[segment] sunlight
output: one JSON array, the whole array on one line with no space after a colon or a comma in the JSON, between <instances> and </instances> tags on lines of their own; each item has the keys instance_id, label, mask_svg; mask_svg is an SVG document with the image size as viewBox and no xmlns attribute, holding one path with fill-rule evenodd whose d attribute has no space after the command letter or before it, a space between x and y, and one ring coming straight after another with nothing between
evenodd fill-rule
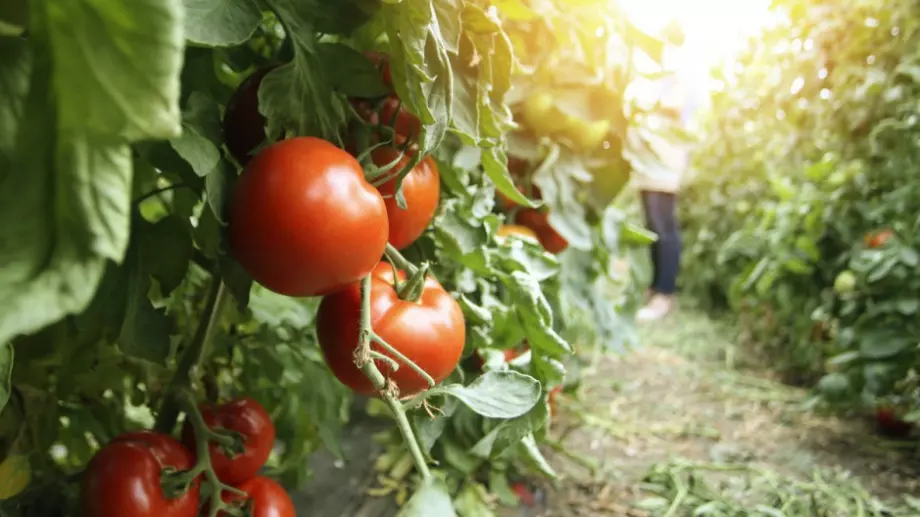
<instances>
[{"instance_id":1,"label":"sunlight","mask_svg":"<svg viewBox=\"0 0 920 517\"><path fill-rule=\"evenodd\" d=\"M696 63L707 69L738 52L748 37L756 32L768 18L767 8L770 0L697 0L690 2L683 0L618 0L621 6L635 24L645 31L655 34L671 19L678 19L686 34L686 55Z\"/></svg>"}]
</instances>

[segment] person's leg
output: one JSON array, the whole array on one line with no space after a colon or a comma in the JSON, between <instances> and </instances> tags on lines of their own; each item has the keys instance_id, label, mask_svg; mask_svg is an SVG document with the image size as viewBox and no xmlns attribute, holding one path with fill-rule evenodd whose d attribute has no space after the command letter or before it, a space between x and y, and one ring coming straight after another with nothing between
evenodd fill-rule
<instances>
[{"instance_id":1,"label":"person's leg","mask_svg":"<svg viewBox=\"0 0 920 517\"><path fill-rule=\"evenodd\" d=\"M657 192L643 192L642 194L649 229L657 235L658 239L651 250L654 273L651 288L653 294L645 307L640 310L637 316L640 321L654 320L663 317L673 309L676 290L676 281L682 244L676 219L676 195L671 193Z\"/></svg>"}]
</instances>

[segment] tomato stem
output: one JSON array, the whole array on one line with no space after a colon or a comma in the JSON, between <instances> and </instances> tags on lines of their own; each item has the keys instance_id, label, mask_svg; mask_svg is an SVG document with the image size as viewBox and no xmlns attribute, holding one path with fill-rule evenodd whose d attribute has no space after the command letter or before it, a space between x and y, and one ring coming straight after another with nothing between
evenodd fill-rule
<instances>
[{"instance_id":1,"label":"tomato stem","mask_svg":"<svg viewBox=\"0 0 920 517\"><path fill-rule=\"evenodd\" d=\"M212 466L209 443L216 434L208 427L195 402L192 394L184 388L176 397L179 402L179 406L186 415L194 431L196 447L195 451L197 460L195 466L189 471L178 474L173 478L179 481L192 480L202 473L210 486L209 505L209 517L216 517L222 511L238 517L242 515L239 508L224 502L221 497L222 491L229 491L248 498L246 493L229 485L222 483L217 476Z\"/></svg>"},{"instance_id":2,"label":"tomato stem","mask_svg":"<svg viewBox=\"0 0 920 517\"><path fill-rule=\"evenodd\" d=\"M417 267L412 262L407 259L391 244L387 243L385 250L385 254L389 261L398 268L407 272L410 276L415 274L417 271Z\"/></svg>"},{"instance_id":3,"label":"tomato stem","mask_svg":"<svg viewBox=\"0 0 920 517\"><path fill-rule=\"evenodd\" d=\"M372 359L357 365L381 394L392 413L399 429L405 440L416 467L423 480L429 480L432 476L423 453L406 415L405 411L394 392L387 389L387 381ZM374 333L371 326L371 276L369 275L362 280L360 289L361 297L360 327L358 349L370 351L371 341L376 341L379 345L387 349L417 371L421 369L387 344ZM421 372L427 379L431 379L427 373Z\"/></svg>"},{"instance_id":4,"label":"tomato stem","mask_svg":"<svg viewBox=\"0 0 920 517\"><path fill-rule=\"evenodd\" d=\"M423 291L428 272L429 265L426 261L404 284L397 289L397 294L400 299L412 302L417 302L420 298Z\"/></svg>"},{"instance_id":5,"label":"tomato stem","mask_svg":"<svg viewBox=\"0 0 920 517\"><path fill-rule=\"evenodd\" d=\"M416 372L433 388L436 384L432 377L420 367L400 352L378 335L371 330L371 340L379 346L383 348L387 351L396 356L398 360L403 362Z\"/></svg>"},{"instance_id":6,"label":"tomato stem","mask_svg":"<svg viewBox=\"0 0 920 517\"><path fill-rule=\"evenodd\" d=\"M179 413L176 395L186 388L192 386L194 372L210 353L211 343L222 303L226 292L225 285L219 275L214 274L205 310L194 335L192 342L184 352L176 371L169 385L157 418L155 429L161 433L171 434L175 426Z\"/></svg>"},{"instance_id":7,"label":"tomato stem","mask_svg":"<svg viewBox=\"0 0 920 517\"><path fill-rule=\"evenodd\" d=\"M391 370L395 372L399 369L399 363L395 360L379 352L371 350L369 352L369 357L373 360L379 360L387 363Z\"/></svg>"}]
</instances>

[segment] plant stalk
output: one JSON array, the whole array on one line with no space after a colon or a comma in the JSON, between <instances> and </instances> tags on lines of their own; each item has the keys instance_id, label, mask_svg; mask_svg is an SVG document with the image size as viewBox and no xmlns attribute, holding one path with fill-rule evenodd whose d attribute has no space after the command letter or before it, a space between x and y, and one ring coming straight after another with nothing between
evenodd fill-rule
<instances>
[{"instance_id":1,"label":"plant stalk","mask_svg":"<svg viewBox=\"0 0 920 517\"><path fill-rule=\"evenodd\" d=\"M372 359L367 358L370 354L365 354L366 359L358 366L364 374L381 394L384 400L392 412L398 428L405 440L418 472L425 481L430 479L432 475L420 446L406 415L405 410L395 394L387 389L387 381ZM358 350L369 351L374 334L371 325L371 278L370 274L361 281L361 301L360 324Z\"/></svg>"},{"instance_id":2,"label":"plant stalk","mask_svg":"<svg viewBox=\"0 0 920 517\"><path fill-rule=\"evenodd\" d=\"M155 429L160 432L169 434L173 431L180 412L177 396L180 392L192 385L192 376L196 374L192 371L199 368L201 363L210 355L211 343L223 300L226 292L225 285L220 276L215 273L213 278L206 305L192 342L182 355L180 362L169 386L156 421Z\"/></svg>"}]
</instances>

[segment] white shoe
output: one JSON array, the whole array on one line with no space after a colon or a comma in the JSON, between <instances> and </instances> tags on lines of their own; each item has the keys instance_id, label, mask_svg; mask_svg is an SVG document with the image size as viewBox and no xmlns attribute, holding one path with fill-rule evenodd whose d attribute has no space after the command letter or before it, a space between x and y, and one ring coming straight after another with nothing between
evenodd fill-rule
<instances>
[{"instance_id":1,"label":"white shoe","mask_svg":"<svg viewBox=\"0 0 920 517\"><path fill-rule=\"evenodd\" d=\"M636 322L643 323L660 320L672 312L676 307L676 299L671 295L665 295L657 293L652 295L646 305L637 312Z\"/></svg>"}]
</instances>

